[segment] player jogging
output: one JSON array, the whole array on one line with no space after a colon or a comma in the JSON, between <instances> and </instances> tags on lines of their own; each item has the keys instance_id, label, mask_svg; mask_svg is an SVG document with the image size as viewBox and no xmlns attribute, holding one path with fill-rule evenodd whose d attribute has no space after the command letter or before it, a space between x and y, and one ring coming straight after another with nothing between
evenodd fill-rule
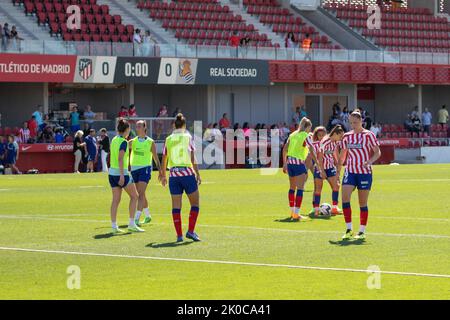
<instances>
[{"instance_id":1,"label":"player jogging","mask_svg":"<svg viewBox=\"0 0 450 320\"><path fill-rule=\"evenodd\" d=\"M153 160L160 171L160 162L158 157L154 140L146 135L147 131L146 123L143 119L136 122L136 130L137 136L128 143L131 151L130 159L131 173L134 182L139 196L135 218L135 222L137 226L142 225L139 221L142 211L146 215L142 224L148 224L151 220L151 218L146 195L146 189L151 178L152 166Z\"/></svg>"},{"instance_id":2,"label":"player jogging","mask_svg":"<svg viewBox=\"0 0 450 320\"><path fill-rule=\"evenodd\" d=\"M117 126L117 131L118 135L112 139L110 146L110 157L109 180L112 190L111 216L112 230L112 234L120 234L125 232L117 227L117 212L120 202L122 193L122 189L126 191L130 197L129 210L129 221L128 230L132 232L143 232L144 230L136 226L134 218L138 200L138 194L135 185L130 177L128 169L129 157L129 149L127 140L126 140L130 132L130 124L124 119L119 119Z\"/></svg>"},{"instance_id":3,"label":"player jogging","mask_svg":"<svg viewBox=\"0 0 450 320\"><path fill-rule=\"evenodd\" d=\"M172 199L172 215L175 228L177 235L177 242L183 242L181 217L182 197L184 191L187 195L191 206L190 210L188 231L185 237L197 241L201 240L194 230L199 212L199 195L198 186L201 182L200 176L195 158L195 148L192 140L192 136L186 131L186 118L179 112L174 123L175 129L171 135L166 138L162 162L162 174L161 181L164 187L167 183L166 176L166 167L170 168L169 187Z\"/></svg>"},{"instance_id":4,"label":"player jogging","mask_svg":"<svg viewBox=\"0 0 450 320\"><path fill-rule=\"evenodd\" d=\"M323 170L322 176L325 176L332 190L332 208L331 212L334 216L342 213L338 207L339 191L340 186L339 181L340 174L339 155L339 146L345 132L341 126L337 125L331 130L329 134L322 138L320 142L317 157L319 162ZM317 171L314 173L315 180L314 203L315 216L317 216L320 203L321 192L323 185L323 180Z\"/></svg>"},{"instance_id":5,"label":"player jogging","mask_svg":"<svg viewBox=\"0 0 450 320\"><path fill-rule=\"evenodd\" d=\"M365 240L365 229L367 224L368 214L368 199L372 183L372 170L371 166L381 155L379 144L374 134L370 131L363 128L362 117L360 113L355 110L349 118L350 125L353 130L343 135L342 148L340 156L340 163L341 165L346 161L345 171L343 180L342 191L342 197L344 216L347 229L342 240L348 240L353 236L352 227L352 214L350 202L353 191L357 188L360 208L360 228L359 233L353 238L361 240Z\"/></svg>"},{"instance_id":6,"label":"player jogging","mask_svg":"<svg viewBox=\"0 0 450 320\"><path fill-rule=\"evenodd\" d=\"M311 153L308 157L311 161L310 170L312 171L314 180L314 191L312 205L313 203L313 208L310 214L312 213L316 216L319 216L319 210L321 193L323 182L323 177L325 177L325 173L318 170L316 163L312 159ZM312 137L312 145L313 149L318 161L322 164L322 163L318 157L318 155L322 138L327 134L326 128L322 126L317 126L314 130Z\"/></svg>"},{"instance_id":7,"label":"player jogging","mask_svg":"<svg viewBox=\"0 0 450 320\"><path fill-rule=\"evenodd\" d=\"M283 148L283 172L288 174L289 177L290 187L288 194L289 203L291 214L291 218L295 220L307 219L299 214L303 198L303 192L305 183L307 176L307 170L305 162L310 151L313 159L317 164L317 160L314 152L310 135L312 124L308 118L304 117L300 122L297 130L291 133L286 143Z\"/></svg>"}]
</instances>

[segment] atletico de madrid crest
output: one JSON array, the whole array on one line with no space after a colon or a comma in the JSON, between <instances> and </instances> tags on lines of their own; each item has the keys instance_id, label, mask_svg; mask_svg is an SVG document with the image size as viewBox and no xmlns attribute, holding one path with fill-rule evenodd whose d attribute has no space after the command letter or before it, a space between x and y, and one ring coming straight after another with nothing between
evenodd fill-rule
<instances>
[{"instance_id":1,"label":"atletico de madrid crest","mask_svg":"<svg viewBox=\"0 0 450 320\"><path fill-rule=\"evenodd\" d=\"M83 58L85 59L79 59L79 73L81 77L85 80L90 79L88 78L92 75L93 67L92 59Z\"/></svg>"}]
</instances>

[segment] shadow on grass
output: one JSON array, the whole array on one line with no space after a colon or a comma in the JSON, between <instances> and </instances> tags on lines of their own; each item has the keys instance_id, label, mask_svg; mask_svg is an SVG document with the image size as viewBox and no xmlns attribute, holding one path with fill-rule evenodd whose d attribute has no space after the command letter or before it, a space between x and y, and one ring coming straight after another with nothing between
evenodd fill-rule
<instances>
[{"instance_id":1,"label":"shadow on grass","mask_svg":"<svg viewBox=\"0 0 450 320\"><path fill-rule=\"evenodd\" d=\"M307 216L311 219L329 220L332 217L330 216L321 215L317 216L313 213L311 213Z\"/></svg>"},{"instance_id":2,"label":"shadow on grass","mask_svg":"<svg viewBox=\"0 0 450 320\"><path fill-rule=\"evenodd\" d=\"M329 240L329 243L333 245L342 246L359 245L364 245L366 244L365 240L343 240L335 241Z\"/></svg>"},{"instance_id":3,"label":"shadow on grass","mask_svg":"<svg viewBox=\"0 0 450 320\"><path fill-rule=\"evenodd\" d=\"M184 241L182 242L175 242L159 243L155 243L153 242L146 245L146 247L151 248L157 249L160 248L171 248L175 247L188 245L194 243L193 241Z\"/></svg>"},{"instance_id":4,"label":"shadow on grass","mask_svg":"<svg viewBox=\"0 0 450 320\"><path fill-rule=\"evenodd\" d=\"M297 223L301 221L299 220L295 220L290 217L283 219L277 219L273 221L275 222L290 223Z\"/></svg>"},{"instance_id":5,"label":"shadow on grass","mask_svg":"<svg viewBox=\"0 0 450 320\"><path fill-rule=\"evenodd\" d=\"M95 235L93 238L97 240L100 239L105 239L113 237L118 237L122 236L131 235L131 232L128 232L120 234L114 234L111 232L108 233Z\"/></svg>"}]
</instances>

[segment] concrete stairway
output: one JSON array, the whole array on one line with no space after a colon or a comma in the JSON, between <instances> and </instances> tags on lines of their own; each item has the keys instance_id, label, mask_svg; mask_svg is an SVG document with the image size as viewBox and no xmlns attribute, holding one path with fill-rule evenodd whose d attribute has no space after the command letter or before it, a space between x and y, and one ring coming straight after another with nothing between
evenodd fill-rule
<instances>
[{"instance_id":1,"label":"concrete stairway","mask_svg":"<svg viewBox=\"0 0 450 320\"><path fill-rule=\"evenodd\" d=\"M174 33L167 31L161 27L161 22L157 21L153 21L149 16L149 11L147 10L140 11L140 9L138 9L134 0L100 0L96 2L100 4L105 4L109 5L111 14L119 14L122 18L123 24L131 24L135 26L135 28L139 28L143 31L150 30L153 36L158 43L163 44L177 44L178 40L174 37Z\"/></svg>"},{"instance_id":2,"label":"concrete stairway","mask_svg":"<svg viewBox=\"0 0 450 320\"><path fill-rule=\"evenodd\" d=\"M265 33L272 42L274 44L278 43L282 47L284 47L284 38L272 31L272 29L268 26L263 24L259 21L258 17L248 14L242 4L236 4L235 1L225 0L218 0L222 6L228 6L235 15L241 15L243 19L248 24L253 24L260 34Z\"/></svg>"},{"instance_id":3,"label":"concrete stairway","mask_svg":"<svg viewBox=\"0 0 450 320\"><path fill-rule=\"evenodd\" d=\"M25 15L23 6L13 6L12 1L0 0L0 23L8 22L9 26L15 25L18 31L20 37L30 40L57 40L56 38L52 38L49 32L49 28L46 26L39 26L37 23L37 17L33 16L27 16Z\"/></svg>"}]
</instances>

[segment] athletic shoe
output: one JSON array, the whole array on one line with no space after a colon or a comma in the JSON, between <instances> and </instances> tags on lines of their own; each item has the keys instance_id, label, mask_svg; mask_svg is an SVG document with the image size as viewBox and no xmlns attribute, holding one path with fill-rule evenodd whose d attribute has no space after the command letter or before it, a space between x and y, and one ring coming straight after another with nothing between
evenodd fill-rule
<instances>
[{"instance_id":1,"label":"athletic shoe","mask_svg":"<svg viewBox=\"0 0 450 320\"><path fill-rule=\"evenodd\" d=\"M130 227L129 225L128 230L128 231L133 232L146 232L144 231L146 230L142 229L136 225L137 226Z\"/></svg>"},{"instance_id":2,"label":"athletic shoe","mask_svg":"<svg viewBox=\"0 0 450 320\"><path fill-rule=\"evenodd\" d=\"M176 243L177 242L178 243L183 242L183 236L178 236L177 239Z\"/></svg>"},{"instance_id":3,"label":"athletic shoe","mask_svg":"<svg viewBox=\"0 0 450 320\"><path fill-rule=\"evenodd\" d=\"M342 240L350 240L353 236L353 231L351 229L347 229L346 232L342 238Z\"/></svg>"},{"instance_id":4,"label":"athletic shoe","mask_svg":"<svg viewBox=\"0 0 450 320\"><path fill-rule=\"evenodd\" d=\"M141 223L140 223L139 219L135 219L135 225L139 227L141 227Z\"/></svg>"},{"instance_id":5,"label":"athletic shoe","mask_svg":"<svg viewBox=\"0 0 450 320\"><path fill-rule=\"evenodd\" d=\"M355 237L354 235L354 239L357 240L363 240L363 242L366 238L365 233L361 232L359 232Z\"/></svg>"},{"instance_id":6,"label":"athletic shoe","mask_svg":"<svg viewBox=\"0 0 450 320\"><path fill-rule=\"evenodd\" d=\"M308 215L311 216L318 217L320 216L320 212L314 208L312 208Z\"/></svg>"},{"instance_id":7,"label":"athletic shoe","mask_svg":"<svg viewBox=\"0 0 450 320\"><path fill-rule=\"evenodd\" d=\"M147 217L147 215L142 223L143 224L149 224L150 223L152 219L151 216Z\"/></svg>"},{"instance_id":8,"label":"athletic shoe","mask_svg":"<svg viewBox=\"0 0 450 320\"><path fill-rule=\"evenodd\" d=\"M112 228L112 234L115 235L123 234L126 232L118 228Z\"/></svg>"},{"instance_id":9,"label":"athletic shoe","mask_svg":"<svg viewBox=\"0 0 450 320\"><path fill-rule=\"evenodd\" d=\"M186 234L186 238L188 238L196 242L198 241L202 241L201 240L198 235L194 232L192 232L192 233L188 231Z\"/></svg>"},{"instance_id":10,"label":"athletic shoe","mask_svg":"<svg viewBox=\"0 0 450 320\"><path fill-rule=\"evenodd\" d=\"M341 208L336 207L332 208L331 213L333 215L340 215L344 212L340 209Z\"/></svg>"},{"instance_id":11,"label":"athletic shoe","mask_svg":"<svg viewBox=\"0 0 450 320\"><path fill-rule=\"evenodd\" d=\"M291 219L295 220L299 220L300 218L299 214L293 213L291 213Z\"/></svg>"}]
</instances>

